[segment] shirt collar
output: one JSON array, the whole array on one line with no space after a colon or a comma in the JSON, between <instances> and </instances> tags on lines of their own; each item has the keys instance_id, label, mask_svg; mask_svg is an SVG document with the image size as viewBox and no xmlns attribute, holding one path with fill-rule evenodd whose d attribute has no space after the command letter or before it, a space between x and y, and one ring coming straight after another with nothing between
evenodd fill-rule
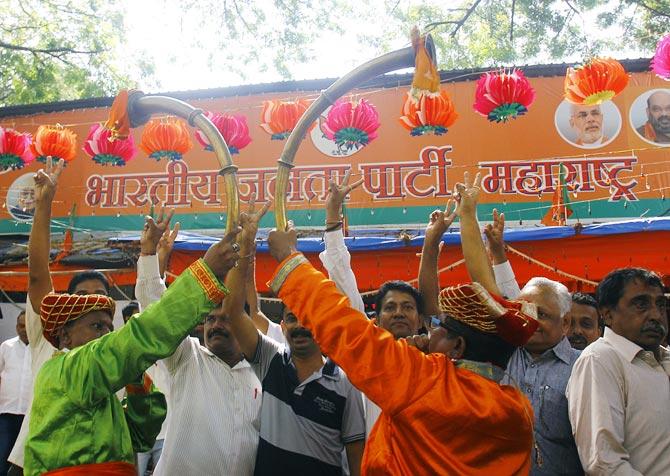
<instances>
[{"instance_id":1,"label":"shirt collar","mask_svg":"<svg viewBox=\"0 0 670 476\"><path fill-rule=\"evenodd\" d=\"M568 339L565 336L558 344L551 349L557 357L565 363L571 366L571 360L574 350L570 344Z\"/></svg>"},{"instance_id":2,"label":"shirt collar","mask_svg":"<svg viewBox=\"0 0 670 476\"><path fill-rule=\"evenodd\" d=\"M574 350L571 346L566 336L560 342L553 347L545 351L537 360L543 360L548 357L551 358L551 353L557 358L567 364L571 366L571 358ZM527 350L523 348L523 353L526 359L531 362L535 360Z\"/></svg>"},{"instance_id":3,"label":"shirt collar","mask_svg":"<svg viewBox=\"0 0 670 476\"><path fill-rule=\"evenodd\" d=\"M500 368L490 363L486 363L468 360L465 359L455 360L454 363L455 367L473 372L485 378L493 381L499 384L504 375L504 371Z\"/></svg>"},{"instance_id":4,"label":"shirt collar","mask_svg":"<svg viewBox=\"0 0 670 476\"><path fill-rule=\"evenodd\" d=\"M645 350L638 345L624 337L619 335L610 328L605 326L603 339L607 342L629 362L632 362L639 352Z\"/></svg>"},{"instance_id":5,"label":"shirt collar","mask_svg":"<svg viewBox=\"0 0 670 476\"><path fill-rule=\"evenodd\" d=\"M317 378L324 377L334 380L339 380L340 376L339 371L340 373L339 367L330 358L326 358L326 362L317 373L319 374ZM283 357L283 361L284 365L290 365L295 371L295 365L292 360L291 355L290 349L287 344L284 350Z\"/></svg>"},{"instance_id":6,"label":"shirt collar","mask_svg":"<svg viewBox=\"0 0 670 476\"><path fill-rule=\"evenodd\" d=\"M206 346L200 345L200 347L203 353L213 358L215 358L222 362L225 365L234 370L241 369L247 367L251 367L247 360L243 356L241 360L233 366L230 366L224 361L210 351Z\"/></svg>"}]
</instances>

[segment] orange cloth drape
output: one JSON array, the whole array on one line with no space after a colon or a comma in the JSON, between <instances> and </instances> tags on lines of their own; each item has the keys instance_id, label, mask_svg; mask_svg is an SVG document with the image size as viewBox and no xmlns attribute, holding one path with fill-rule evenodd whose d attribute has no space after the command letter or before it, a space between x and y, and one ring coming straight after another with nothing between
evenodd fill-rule
<instances>
[{"instance_id":1,"label":"orange cloth drape","mask_svg":"<svg viewBox=\"0 0 670 476\"><path fill-rule=\"evenodd\" d=\"M298 317L302 324L312 331L323 352L340 365L354 385L384 411L368 439L363 460L363 475L434 475L439 474L498 475L525 475L529 473L532 444L532 409L528 400L515 388L498 384L470 371L456 368L446 356L441 354L426 355L403 342L396 342L390 333L375 326L357 311L349 307L348 301L324 275L309 264L304 262L289 274L278 295Z\"/></svg>"}]
</instances>

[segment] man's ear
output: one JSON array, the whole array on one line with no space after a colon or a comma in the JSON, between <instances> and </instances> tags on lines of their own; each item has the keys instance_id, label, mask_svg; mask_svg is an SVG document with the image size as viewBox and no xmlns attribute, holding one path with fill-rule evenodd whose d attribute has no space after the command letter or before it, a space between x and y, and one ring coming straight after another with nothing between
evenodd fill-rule
<instances>
[{"instance_id":1,"label":"man's ear","mask_svg":"<svg viewBox=\"0 0 670 476\"><path fill-rule=\"evenodd\" d=\"M600 315L605 325L611 327L612 316L611 315L611 308L602 307L600 308L599 309Z\"/></svg>"},{"instance_id":2,"label":"man's ear","mask_svg":"<svg viewBox=\"0 0 670 476\"><path fill-rule=\"evenodd\" d=\"M70 348L71 340L71 336L67 327L68 326L63 326L59 331L58 336L58 341L60 350L61 349L66 348Z\"/></svg>"},{"instance_id":3,"label":"man's ear","mask_svg":"<svg viewBox=\"0 0 670 476\"><path fill-rule=\"evenodd\" d=\"M280 322L280 326L284 335L286 335L286 326L284 321L283 318Z\"/></svg>"},{"instance_id":4,"label":"man's ear","mask_svg":"<svg viewBox=\"0 0 670 476\"><path fill-rule=\"evenodd\" d=\"M456 339L456 344L452 350L453 356L452 358L458 359L462 358L465 353L466 349L466 343L465 339L461 336L457 336Z\"/></svg>"}]
</instances>

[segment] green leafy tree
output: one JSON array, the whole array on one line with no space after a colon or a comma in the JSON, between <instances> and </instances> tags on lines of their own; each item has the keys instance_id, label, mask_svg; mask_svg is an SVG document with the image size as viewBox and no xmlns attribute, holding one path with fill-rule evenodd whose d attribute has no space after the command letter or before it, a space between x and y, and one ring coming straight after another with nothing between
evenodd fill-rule
<instances>
[{"instance_id":1,"label":"green leafy tree","mask_svg":"<svg viewBox=\"0 0 670 476\"><path fill-rule=\"evenodd\" d=\"M3 13L0 17L0 105L22 104L101 96L113 94L121 87L130 85L129 72L123 69L120 57L124 29L121 5L118 1L81 0L75 1L42 0L0 0L0 9ZM151 63L138 63L133 75L151 75Z\"/></svg>"}]
</instances>

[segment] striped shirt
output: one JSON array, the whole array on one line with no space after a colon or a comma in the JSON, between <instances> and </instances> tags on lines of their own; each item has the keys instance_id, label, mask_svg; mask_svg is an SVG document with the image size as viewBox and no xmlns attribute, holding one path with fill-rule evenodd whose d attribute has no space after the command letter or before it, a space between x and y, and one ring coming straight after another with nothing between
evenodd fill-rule
<instances>
[{"instance_id":1,"label":"striped shirt","mask_svg":"<svg viewBox=\"0 0 670 476\"><path fill-rule=\"evenodd\" d=\"M297 373L287 348L264 336L260 336L258 347L252 365L263 385L263 401L261 415L261 434L256 461L255 475L284 475L312 474L322 476L342 474L342 453L344 445L365 439L365 431L362 398L360 392L352 386L343 371L328 359L323 367L302 382L298 382Z\"/></svg>"},{"instance_id":2,"label":"striped shirt","mask_svg":"<svg viewBox=\"0 0 670 476\"><path fill-rule=\"evenodd\" d=\"M173 355L159 363L166 371L168 388L166 393L168 407L166 435L162 453L153 475L216 475L225 474L245 476L253 474L255 460L259 437L261 401L261 385L250 365L244 360L231 367L200 344L197 339L188 337L184 340ZM135 293L142 309L159 299L166 288L159 275L157 256L140 256L138 260L138 276Z\"/></svg>"}]
</instances>

